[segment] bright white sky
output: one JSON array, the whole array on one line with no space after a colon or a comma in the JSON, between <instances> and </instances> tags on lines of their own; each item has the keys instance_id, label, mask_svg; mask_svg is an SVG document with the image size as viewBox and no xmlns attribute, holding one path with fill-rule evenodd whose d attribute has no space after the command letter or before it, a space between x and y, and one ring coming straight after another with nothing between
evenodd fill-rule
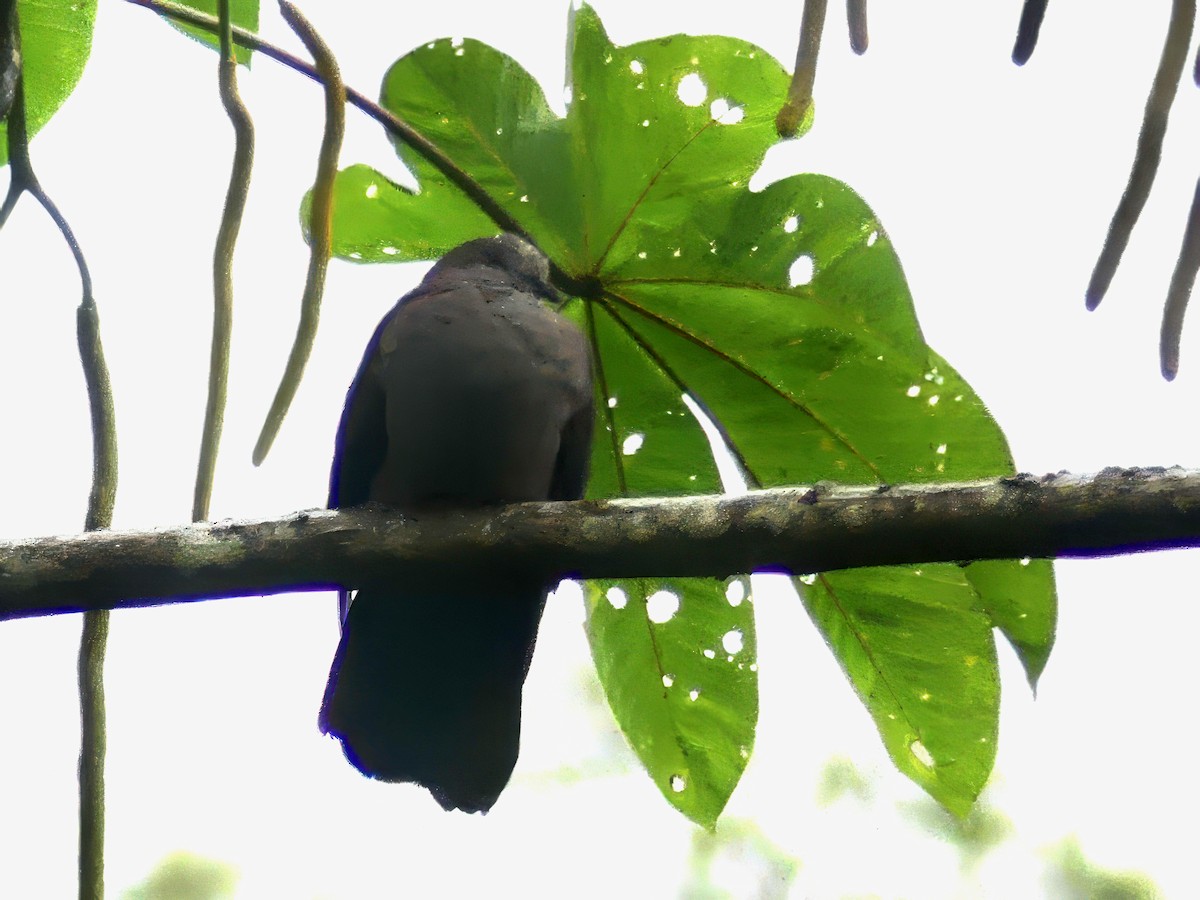
<instances>
[{"instance_id":1,"label":"bright white sky","mask_svg":"<svg viewBox=\"0 0 1200 900\"><path fill-rule=\"evenodd\" d=\"M1131 16L1126 2L1052 3L1035 59L1021 71L1008 62L1020 5L938 2L872 7L872 50L861 60L848 51L841 5L831 3L813 133L770 154L766 179L802 169L844 178L875 207L905 264L927 339L970 379L1006 430L1021 470L1093 471L1107 465L1200 465L1194 413L1200 403L1200 336L1185 334L1182 374L1172 386L1160 381L1156 352L1160 308L1196 177L1200 92L1186 83L1175 108L1159 182L1108 299L1095 315L1083 311L1082 292L1123 184L1166 22L1166 3ZM241 868L240 898L466 896L499 889L524 896L669 897L683 885L693 830L630 763L593 691L577 598L550 604L526 692L524 742L514 782L487 818L444 814L424 791L362 780L316 727L316 711L337 637L332 597L318 594L197 604L114 615L109 655L109 889L115 898L176 848L231 862ZM801 865L794 896L1040 897L1043 848L1074 832L1097 863L1149 871L1171 897L1196 889L1190 834L1174 820L1200 796L1188 682L1198 624L1195 554L1175 553L1058 566L1062 604L1060 640L1034 704L1005 645L1005 696L994 800L1017 831L974 875L963 876L951 846L904 821L901 808L920 793L889 766L869 721L794 599L767 591L758 597L763 713L755 756L726 816L751 820ZM119 416L121 456L117 527L171 525L187 520L199 437L208 346L211 245L224 192L230 136L215 94L215 58L138 8L103 0L91 64L71 101L32 146L38 172L75 226L93 267ZM255 471L249 454L293 335L306 258L295 211L314 170L321 94L310 82L262 58L241 82L259 129L256 177L236 264L237 310L230 403L213 507L215 517L271 516L323 504L334 430L344 393L374 323L423 268L333 266L317 348L299 398L267 464ZM0 379L9 438L0 444L0 538L75 531L81 526L90 473L90 438L73 334L78 278L42 211L24 201L0 238L5 303L0 318ZM64 897L75 893L76 616L4 623L0 640L0 897ZM339 54L348 83L373 93L388 63L423 41L463 33L507 50L559 97L567 2L375 4L313 0L302 5ZM618 44L680 31L728 33L754 41L791 65L800 3L595 2ZM814 803L821 765L840 754L874 777L876 802ZM352 110L344 160L398 169L380 131ZM735 897L751 892L754 861L725 857L712 874ZM270 39L296 47L272 8L261 29ZM564 768L597 773L570 785L551 777Z\"/></svg>"}]
</instances>

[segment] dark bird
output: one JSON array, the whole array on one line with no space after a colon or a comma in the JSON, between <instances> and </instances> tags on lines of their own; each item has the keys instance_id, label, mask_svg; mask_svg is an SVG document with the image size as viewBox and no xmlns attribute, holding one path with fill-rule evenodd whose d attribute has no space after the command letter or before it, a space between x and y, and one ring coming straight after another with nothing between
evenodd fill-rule
<instances>
[{"instance_id":1,"label":"dark bird","mask_svg":"<svg viewBox=\"0 0 1200 900\"><path fill-rule=\"evenodd\" d=\"M335 509L375 501L417 516L426 511L528 501L579 499L585 489L594 416L590 354L582 332L546 304L559 298L549 281L547 259L534 246L513 234L463 243L434 265L418 288L401 298L376 328L349 392L337 434L328 506ZM389 579L357 584L352 601L344 590L340 600L342 631L319 716L320 730L338 738L349 761L366 775L390 782L414 782L427 788L444 808L487 812L508 782L518 754L522 690L552 574L523 567L478 573L464 566L432 584L416 585Z\"/></svg>"}]
</instances>

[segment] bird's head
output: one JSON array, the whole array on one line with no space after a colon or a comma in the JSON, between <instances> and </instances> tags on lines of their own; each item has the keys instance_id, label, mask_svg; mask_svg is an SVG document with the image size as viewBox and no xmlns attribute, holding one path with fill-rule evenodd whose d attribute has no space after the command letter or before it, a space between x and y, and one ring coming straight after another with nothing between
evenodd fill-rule
<instances>
[{"instance_id":1,"label":"bird's head","mask_svg":"<svg viewBox=\"0 0 1200 900\"><path fill-rule=\"evenodd\" d=\"M453 249L440 259L430 271L427 280L437 277L449 271L482 268L497 270L516 286L556 303L562 300L551 283L548 259L536 246L526 239L513 233L504 233L497 236L472 240Z\"/></svg>"}]
</instances>

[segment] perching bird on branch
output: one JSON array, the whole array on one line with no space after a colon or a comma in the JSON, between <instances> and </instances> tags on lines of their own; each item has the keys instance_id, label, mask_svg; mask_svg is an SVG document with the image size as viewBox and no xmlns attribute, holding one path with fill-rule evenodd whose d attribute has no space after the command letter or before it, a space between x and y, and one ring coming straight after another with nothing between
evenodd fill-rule
<instances>
[{"instance_id":1,"label":"perching bird on branch","mask_svg":"<svg viewBox=\"0 0 1200 900\"><path fill-rule=\"evenodd\" d=\"M509 234L464 243L437 262L417 289L402 298L375 329L347 398L336 441L328 506L339 508L375 501L417 516L426 510L582 497L586 482L594 415L589 348L581 331L545 304L559 298L549 282L547 259L526 240ZM439 581L422 585L386 580L353 585L355 596L341 595L342 632L319 716L321 730L340 739L347 758L366 775L392 782L414 782L427 788L444 808L487 812L508 781L518 755L521 695L552 573L524 570L476 572L464 566L447 571Z\"/></svg>"}]
</instances>

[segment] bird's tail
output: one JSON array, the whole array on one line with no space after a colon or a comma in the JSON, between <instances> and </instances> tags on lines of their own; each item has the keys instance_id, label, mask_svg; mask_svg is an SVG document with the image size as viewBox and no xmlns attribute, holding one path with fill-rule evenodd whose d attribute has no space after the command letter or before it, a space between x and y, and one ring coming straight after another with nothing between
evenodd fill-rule
<instances>
[{"instance_id":1,"label":"bird's tail","mask_svg":"<svg viewBox=\"0 0 1200 900\"><path fill-rule=\"evenodd\" d=\"M368 776L391 782L414 782L427 788L444 808L487 812L508 782L518 754L522 687L533 651L546 593L545 584L506 584L497 594L444 594L409 596L391 589L361 589L350 605L318 718L321 730L338 738L349 761Z\"/></svg>"}]
</instances>

